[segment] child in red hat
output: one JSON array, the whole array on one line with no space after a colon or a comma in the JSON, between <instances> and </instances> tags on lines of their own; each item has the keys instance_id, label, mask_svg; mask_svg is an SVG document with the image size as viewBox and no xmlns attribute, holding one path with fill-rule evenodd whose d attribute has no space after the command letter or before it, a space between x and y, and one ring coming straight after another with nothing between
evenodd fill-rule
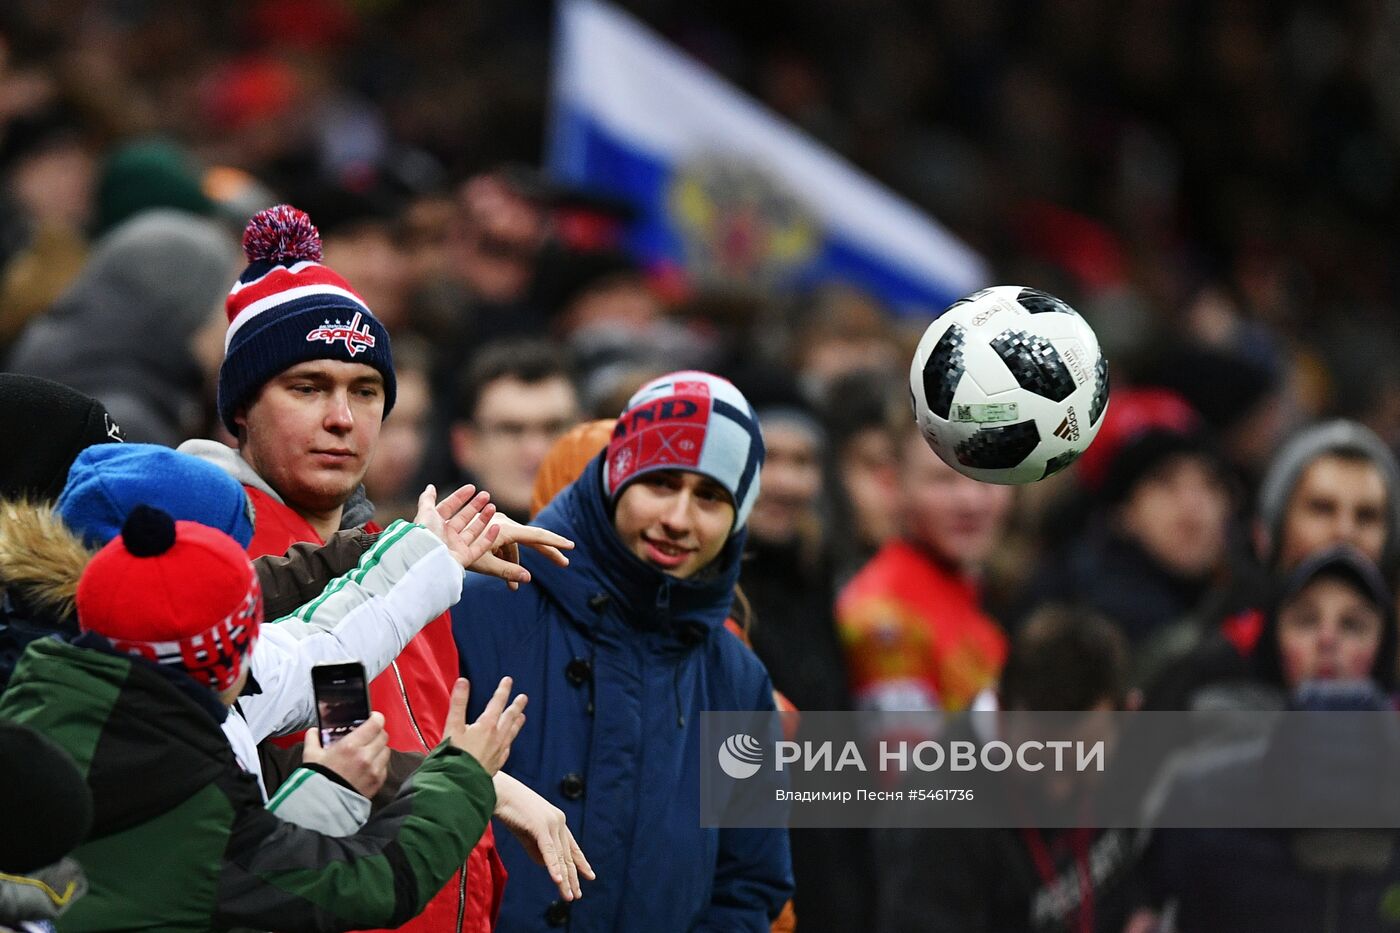
<instances>
[{"instance_id":1,"label":"child in red hat","mask_svg":"<svg viewBox=\"0 0 1400 933\"><path fill-rule=\"evenodd\" d=\"M261 593L251 564L237 541L215 530L138 505L115 538L92 559L77 587L80 636L70 644L46 638L30 645L0 703L0 715L40 731L72 755L93 795L93 830L73 855L86 869L92 890L64 916L64 930L155 929L199 931L240 927L292 931L399 925L415 915L460 865L484 830L495 802L492 781L523 721L524 696L507 706L509 679L503 679L482 717L466 725L467 682L457 681L440 743L394 800L353 836L333 839L282 821L265 809L255 781L239 768L219 726L246 678L246 661L262 622Z\"/></svg>"}]
</instances>

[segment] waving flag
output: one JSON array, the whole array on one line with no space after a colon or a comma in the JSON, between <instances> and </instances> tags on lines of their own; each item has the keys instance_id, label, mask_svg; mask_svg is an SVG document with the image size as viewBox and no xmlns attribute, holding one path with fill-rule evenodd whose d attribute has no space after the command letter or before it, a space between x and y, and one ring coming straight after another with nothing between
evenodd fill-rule
<instances>
[{"instance_id":1,"label":"waving flag","mask_svg":"<svg viewBox=\"0 0 1400 933\"><path fill-rule=\"evenodd\" d=\"M900 313L931 314L989 282L985 261L934 221L665 42L626 13L599 0L562 0L554 82L554 109L548 168L556 179L624 199L640 211L627 236L627 247L646 264L679 266L696 278L779 288L812 286L830 281L848 282L877 295Z\"/></svg>"}]
</instances>

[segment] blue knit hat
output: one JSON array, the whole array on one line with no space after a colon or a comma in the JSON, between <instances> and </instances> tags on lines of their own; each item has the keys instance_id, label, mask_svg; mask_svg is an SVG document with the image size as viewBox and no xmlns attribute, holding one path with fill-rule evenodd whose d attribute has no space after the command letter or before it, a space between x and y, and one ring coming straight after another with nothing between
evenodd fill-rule
<instances>
[{"instance_id":1,"label":"blue knit hat","mask_svg":"<svg viewBox=\"0 0 1400 933\"><path fill-rule=\"evenodd\" d=\"M396 385L388 332L346 281L322 263L321 235L305 213L284 203L258 213L249 223L243 235L243 248L250 264L232 288L225 304L229 322L218 386L218 411L223 424L236 435L235 412L248 402L270 379L290 367L309 360L326 359L365 364L379 370L384 380L385 400L383 415L387 416L395 403Z\"/></svg>"},{"instance_id":2,"label":"blue knit hat","mask_svg":"<svg viewBox=\"0 0 1400 933\"><path fill-rule=\"evenodd\" d=\"M253 536L254 518L250 502L239 482L218 466L187 454L154 444L126 444L92 446L80 453L69 472L68 480L56 506L66 525L89 545L98 548L117 536L133 508L143 504L157 508L180 520L196 522L226 533L246 549Z\"/></svg>"}]
</instances>

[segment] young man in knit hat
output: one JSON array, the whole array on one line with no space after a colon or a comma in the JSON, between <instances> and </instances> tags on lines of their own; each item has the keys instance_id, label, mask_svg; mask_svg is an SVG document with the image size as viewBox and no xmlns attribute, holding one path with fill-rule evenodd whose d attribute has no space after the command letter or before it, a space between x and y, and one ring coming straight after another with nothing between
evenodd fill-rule
<instances>
[{"instance_id":1,"label":"young man in knit hat","mask_svg":"<svg viewBox=\"0 0 1400 933\"><path fill-rule=\"evenodd\" d=\"M140 505L129 516L121 533L92 559L79 582L76 599L81 636L71 644L46 639L30 646L0 704L0 715L45 733L74 758L93 795L93 828L73 855L89 875L90 891L64 917L64 930L150 929L199 931L237 927L285 930L337 930L358 925L396 926L416 914L458 866L487 825L494 799L490 776L503 763L523 719L524 696L507 707L509 680L502 680L482 717L470 727L465 721L466 682L455 682L441 741L391 804L349 839L333 839L282 821L265 809L256 785L238 766L219 725L244 685L263 614L258 579L242 547L222 532Z\"/></svg>"},{"instance_id":2,"label":"young man in knit hat","mask_svg":"<svg viewBox=\"0 0 1400 933\"><path fill-rule=\"evenodd\" d=\"M1073 536L1042 562L1024 600L1030 607L1051 603L1079 605L1103 615L1118 626L1128 640L1137 674L1150 669L1176 626L1217 609L1240 555L1232 550L1234 501L1229 469L1212 440L1199 430L1151 427L1125 439L1108 464L1084 533Z\"/></svg>"},{"instance_id":3,"label":"young man in knit hat","mask_svg":"<svg viewBox=\"0 0 1400 933\"><path fill-rule=\"evenodd\" d=\"M190 441L180 449L213 460L241 480L257 515L249 555L282 554L292 543L323 540L340 528L363 525L373 512L359 487L376 446L382 421L393 407L396 385L387 331L346 281L321 263L320 237L306 214L281 204L254 217L244 234L244 246L250 265L233 286L227 301L229 324L218 388L219 418L239 442L236 452L212 442ZM456 647L446 613L422 630L370 687L372 707L384 713L391 747L403 751L428 752L438 740L437 717L447 705L454 676ZM408 929L485 931L491 928L506 878L489 829L463 869ZM506 779L497 785L505 823L515 829L559 840L561 829L536 796ZM497 539L498 547L518 543L547 548L552 559L568 563L556 548L569 542L509 523ZM574 848L567 847L553 857L573 868ZM563 880L568 871L562 865L555 870Z\"/></svg>"},{"instance_id":4,"label":"young man in knit hat","mask_svg":"<svg viewBox=\"0 0 1400 933\"><path fill-rule=\"evenodd\" d=\"M502 928L528 932L566 925L575 931L766 930L792 892L787 833L780 829L719 830L700 826L698 728L704 710L774 710L772 686L760 662L745 645L722 630L734 599L749 513L757 496L764 448L754 411L733 384L704 372L678 372L653 380L634 394L603 451L534 520L578 543L567 572L532 554L523 555L534 585L514 595L466 581L463 601L454 612L463 672L470 678L490 680L493 671L511 671L529 685L542 705L522 736L513 776L543 792L581 831L581 842L596 862L597 878L574 904L558 898L548 876L530 866L530 853L510 838L500 844L511 877L502 911Z\"/></svg>"}]
</instances>

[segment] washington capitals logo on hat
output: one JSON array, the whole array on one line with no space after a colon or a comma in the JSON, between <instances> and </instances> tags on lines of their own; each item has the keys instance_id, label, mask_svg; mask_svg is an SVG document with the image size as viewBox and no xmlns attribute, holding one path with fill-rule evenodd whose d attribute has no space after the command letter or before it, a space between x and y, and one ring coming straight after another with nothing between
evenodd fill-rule
<instances>
[{"instance_id":1,"label":"washington capitals logo on hat","mask_svg":"<svg viewBox=\"0 0 1400 933\"><path fill-rule=\"evenodd\" d=\"M333 323L324 320L321 326L310 331L306 336L306 342L324 341L329 346L338 341L343 341L352 357L356 355L362 350L374 347L376 342L368 323L362 324L362 314L357 311L348 326L339 320Z\"/></svg>"},{"instance_id":2,"label":"washington capitals logo on hat","mask_svg":"<svg viewBox=\"0 0 1400 933\"><path fill-rule=\"evenodd\" d=\"M379 371L384 381L384 415L392 410L396 392L390 335L363 300L342 277L322 263L323 253L318 231L305 213L284 204L257 213L245 230L244 245L249 264L232 288L225 304L229 322L218 386L218 413L223 424L236 435L239 430L235 413L252 401L260 387L289 367L313 359L341 360L366 365Z\"/></svg>"}]
</instances>

